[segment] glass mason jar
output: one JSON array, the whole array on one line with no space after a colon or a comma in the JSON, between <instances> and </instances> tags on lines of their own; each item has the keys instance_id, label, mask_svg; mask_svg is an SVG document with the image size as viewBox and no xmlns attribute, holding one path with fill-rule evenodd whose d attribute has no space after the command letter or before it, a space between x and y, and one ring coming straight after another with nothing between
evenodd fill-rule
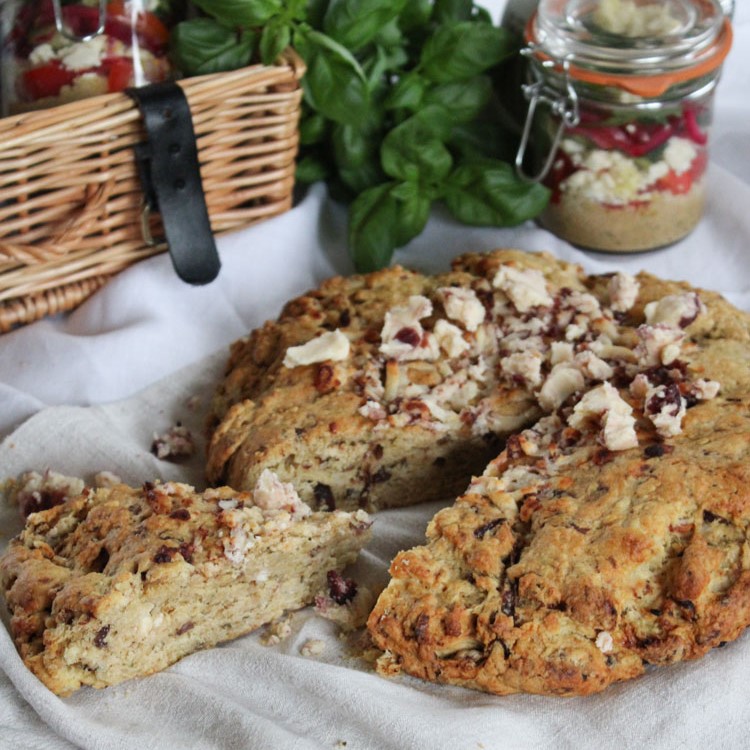
<instances>
[{"instance_id":1,"label":"glass mason jar","mask_svg":"<svg viewBox=\"0 0 750 750\"><path fill-rule=\"evenodd\" d=\"M699 221L704 207L707 155L714 92L723 61L731 45L731 25L718 0L542 0L527 26L525 55L528 60L529 83L522 87L529 104L515 167L524 179L543 182L552 191L550 202L540 218L541 224L562 238L584 248L615 252L643 251L668 245L687 235Z\"/></svg>"},{"instance_id":2,"label":"glass mason jar","mask_svg":"<svg viewBox=\"0 0 750 750\"><path fill-rule=\"evenodd\" d=\"M174 3L169 0L85 0L81 2L66 0L28 0L24 2L6 2L3 12L3 115L53 106L95 95L120 91L128 87L166 80L172 73L168 55L169 29L173 20Z\"/></svg>"}]
</instances>

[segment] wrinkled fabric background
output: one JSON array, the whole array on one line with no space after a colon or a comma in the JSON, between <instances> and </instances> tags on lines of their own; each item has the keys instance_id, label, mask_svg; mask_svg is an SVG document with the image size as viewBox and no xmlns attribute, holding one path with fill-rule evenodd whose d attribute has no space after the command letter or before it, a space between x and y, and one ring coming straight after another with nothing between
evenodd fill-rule
<instances>
[{"instance_id":1,"label":"wrinkled fabric background","mask_svg":"<svg viewBox=\"0 0 750 750\"><path fill-rule=\"evenodd\" d=\"M305 610L292 617L292 635L276 647L261 645L258 633L192 656L162 673L102 691L84 689L64 701L51 694L24 668L7 633L7 613L0 628L0 748L290 748L490 750L494 748L745 748L750 717L750 634L696 662L659 670L590 698L554 699L529 696L498 697L424 683L407 677L385 680L354 654L332 624ZM203 484L200 452L186 465L160 462L148 451L153 435L179 420L199 431L213 388L222 371L229 343L278 313L284 301L332 275L352 271L345 248L346 214L316 185L287 214L218 241L224 269L209 287L191 288L176 279L167 256L154 257L122 273L75 312L33 324L0 337L0 476L12 476L28 469L51 469L88 478L106 468L135 485L158 477ZM582 253L532 224L509 230L466 228L436 209L424 233L396 256L397 261L426 271L444 270L459 252L504 246L547 251L581 264L590 273L645 270L720 291L737 306L750 311L750 2L739 0L735 16L735 40L717 94L709 176L709 205L704 219L690 237L665 250L631 256ZM353 571L360 582L383 585L389 561L398 549L421 542L426 524L439 505L380 513L373 540ZM0 508L0 551L21 527L15 510ZM318 657L301 657L299 648L311 637L325 641L325 651ZM504 3L491 4L499 19Z\"/></svg>"}]
</instances>

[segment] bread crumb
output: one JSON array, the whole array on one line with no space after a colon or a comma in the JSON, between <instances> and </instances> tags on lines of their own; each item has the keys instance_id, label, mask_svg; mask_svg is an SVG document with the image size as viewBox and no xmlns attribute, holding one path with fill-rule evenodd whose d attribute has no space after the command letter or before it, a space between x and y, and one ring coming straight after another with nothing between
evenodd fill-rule
<instances>
[{"instance_id":1,"label":"bread crumb","mask_svg":"<svg viewBox=\"0 0 750 750\"><path fill-rule=\"evenodd\" d=\"M261 636L260 640L263 645L268 646L273 646L278 644L289 637L292 633L291 620L291 615L287 615L269 623L265 627L265 631Z\"/></svg>"},{"instance_id":2,"label":"bread crumb","mask_svg":"<svg viewBox=\"0 0 750 750\"><path fill-rule=\"evenodd\" d=\"M301 646L300 651L301 655L307 657L313 657L322 655L325 650L325 642L319 639L309 639Z\"/></svg>"}]
</instances>

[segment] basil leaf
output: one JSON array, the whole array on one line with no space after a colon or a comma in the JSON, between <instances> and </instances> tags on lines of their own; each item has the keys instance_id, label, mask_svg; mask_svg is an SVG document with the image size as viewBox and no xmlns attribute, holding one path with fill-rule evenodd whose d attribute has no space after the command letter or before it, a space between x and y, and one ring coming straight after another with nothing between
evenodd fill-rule
<instances>
[{"instance_id":1,"label":"basil leaf","mask_svg":"<svg viewBox=\"0 0 750 750\"><path fill-rule=\"evenodd\" d=\"M453 162L451 155L443 143L450 136L450 122L442 108L431 106L423 109L392 129L384 138L381 149L381 158L383 169L389 176L400 180L411 181L433 182L443 180L450 172Z\"/></svg>"},{"instance_id":2,"label":"basil leaf","mask_svg":"<svg viewBox=\"0 0 750 750\"><path fill-rule=\"evenodd\" d=\"M370 97L368 83L360 65L347 49L325 35L312 29L297 27L294 39L294 46L306 63L307 71L302 80L302 85L307 102L310 106L328 119L345 124L358 125L366 122L369 112Z\"/></svg>"},{"instance_id":3,"label":"basil leaf","mask_svg":"<svg viewBox=\"0 0 750 750\"><path fill-rule=\"evenodd\" d=\"M283 51L289 46L291 39L291 31L290 27L287 23L270 21L263 29L260 40L259 47L261 62L266 65L273 65L277 60Z\"/></svg>"},{"instance_id":4,"label":"basil leaf","mask_svg":"<svg viewBox=\"0 0 750 750\"><path fill-rule=\"evenodd\" d=\"M404 7L399 17L399 24L402 30L407 32L417 28L427 26L433 14L433 5L431 0L406 0Z\"/></svg>"},{"instance_id":5,"label":"basil leaf","mask_svg":"<svg viewBox=\"0 0 750 750\"><path fill-rule=\"evenodd\" d=\"M507 30L484 23L477 23L469 21L461 21L444 24L424 43L420 58L420 70L428 79L438 83L445 83L461 81L479 74L497 64L515 52L516 44Z\"/></svg>"},{"instance_id":6,"label":"basil leaf","mask_svg":"<svg viewBox=\"0 0 750 750\"><path fill-rule=\"evenodd\" d=\"M200 18L181 22L173 30L171 35L172 55L178 69L185 75L201 75L236 69L248 64L254 44L255 38L253 32L245 31L239 33L232 29L226 28L211 18Z\"/></svg>"},{"instance_id":7,"label":"basil leaf","mask_svg":"<svg viewBox=\"0 0 750 750\"><path fill-rule=\"evenodd\" d=\"M419 234L425 226L430 210L430 201L420 197L417 187L404 189L399 183L389 182L371 188L361 193L351 205L349 219L349 243L356 270L360 272L368 272L388 265L395 249Z\"/></svg>"},{"instance_id":8,"label":"basil leaf","mask_svg":"<svg viewBox=\"0 0 750 750\"><path fill-rule=\"evenodd\" d=\"M519 179L508 163L492 160L483 160L459 166L446 182L443 196L448 209L454 217L465 224L485 226L512 226L534 217L545 207L549 199L549 190L536 183L528 183Z\"/></svg>"},{"instance_id":9,"label":"basil leaf","mask_svg":"<svg viewBox=\"0 0 750 750\"><path fill-rule=\"evenodd\" d=\"M409 73L400 79L392 88L385 100L384 105L386 109L406 109L412 111L416 111L421 105L427 86L427 82L416 73Z\"/></svg>"},{"instance_id":10,"label":"basil leaf","mask_svg":"<svg viewBox=\"0 0 750 750\"><path fill-rule=\"evenodd\" d=\"M328 122L323 116L310 110L304 113L300 120L300 145L305 146L320 143L325 139L328 131Z\"/></svg>"},{"instance_id":11,"label":"basil leaf","mask_svg":"<svg viewBox=\"0 0 750 750\"><path fill-rule=\"evenodd\" d=\"M309 154L297 160L295 176L298 182L309 184L327 179L330 174L327 162L319 156Z\"/></svg>"},{"instance_id":12,"label":"basil leaf","mask_svg":"<svg viewBox=\"0 0 750 750\"><path fill-rule=\"evenodd\" d=\"M442 23L446 21L467 21L471 20L474 9L474 4L473 0L435 0L434 18L437 22Z\"/></svg>"},{"instance_id":13,"label":"basil leaf","mask_svg":"<svg viewBox=\"0 0 750 750\"><path fill-rule=\"evenodd\" d=\"M333 157L342 182L351 190L358 193L377 184L385 178L380 165L379 155L377 145L380 139L376 127L363 128L346 125L336 125L333 130L331 142L333 149Z\"/></svg>"},{"instance_id":14,"label":"basil leaf","mask_svg":"<svg viewBox=\"0 0 750 750\"><path fill-rule=\"evenodd\" d=\"M331 0L324 19L323 28L328 35L351 50L356 52L372 41L390 21L396 18L403 8L406 0Z\"/></svg>"},{"instance_id":15,"label":"basil leaf","mask_svg":"<svg viewBox=\"0 0 750 750\"><path fill-rule=\"evenodd\" d=\"M458 161L467 162L490 158L504 161L513 162L517 148L517 137L510 134L504 126L495 118L478 118L468 122L458 124L454 127L447 145Z\"/></svg>"},{"instance_id":16,"label":"basil leaf","mask_svg":"<svg viewBox=\"0 0 750 750\"><path fill-rule=\"evenodd\" d=\"M486 76L478 76L459 83L448 83L435 85L427 91L424 101L425 105L435 104L445 108L453 123L459 124L472 121L479 115L490 100L492 93L492 81Z\"/></svg>"},{"instance_id":17,"label":"basil leaf","mask_svg":"<svg viewBox=\"0 0 750 750\"><path fill-rule=\"evenodd\" d=\"M283 0L195 0L195 4L206 13L227 26L233 27L262 26L285 9Z\"/></svg>"}]
</instances>

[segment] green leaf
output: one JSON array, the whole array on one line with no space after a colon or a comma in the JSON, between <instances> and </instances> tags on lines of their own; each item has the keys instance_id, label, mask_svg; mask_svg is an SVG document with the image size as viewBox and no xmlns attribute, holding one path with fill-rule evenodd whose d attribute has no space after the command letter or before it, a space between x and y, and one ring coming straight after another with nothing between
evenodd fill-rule
<instances>
[{"instance_id":1,"label":"green leaf","mask_svg":"<svg viewBox=\"0 0 750 750\"><path fill-rule=\"evenodd\" d=\"M304 146L320 143L325 139L328 131L328 121L321 115L312 111L308 111L301 116L300 125L300 144Z\"/></svg>"},{"instance_id":2,"label":"green leaf","mask_svg":"<svg viewBox=\"0 0 750 750\"><path fill-rule=\"evenodd\" d=\"M444 200L451 214L458 220L466 224L485 226L512 226L537 216L549 201L549 191L539 184L524 182L517 177L512 167L508 163L492 160L484 160L460 165L445 183Z\"/></svg>"},{"instance_id":3,"label":"green leaf","mask_svg":"<svg viewBox=\"0 0 750 750\"><path fill-rule=\"evenodd\" d=\"M302 85L307 103L316 111L331 120L345 124L360 125L368 120L370 97L368 83L361 66L348 50L322 33L310 29L298 27L295 32L294 46L306 63L307 71L302 80Z\"/></svg>"},{"instance_id":4,"label":"green leaf","mask_svg":"<svg viewBox=\"0 0 750 750\"><path fill-rule=\"evenodd\" d=\"M480 114L489 101L492 95L492 83L488 76L478 76L459 83L448 83L435 85L428 90L424 100L425 105L435 104L441 106L448 112L452 122L458 124L472 121Z\"/></svg>"},{"instance_id":5,"label":"green leaf","mask_svg":"<svg viewBox=\"0 0 750 750\"><path fill-rule=\"evenodd\" d=\"M206 13L227 26L234 27L262 26L277 14L281 13L284 8L284 0L195 0L195 4Z\"/></svg>"},{"instance_id":6,"label":"green leaf","mask_svg":"<svg viewBox=\"0 0 750 750\"><path fill-rule=\"evenodd\" d=\"M407 0L399 18L399 24L402 30L407 32L419 27L426 27L431 18L433 11L433 5L431 0Z\"/></svg>"},{"instance_id":7,"label":"green leaf","mask_svg":"<svg viewBox=\"0 0 750 750\"><path fill-rule=\"evenodd\" d=\"M514 53L516 45L512 37L507 30L487 24L468 21L446 23L439 27L423 46L420 58L420 71L429 79L437 83L447 83L465 80L481 73L497 64Z\"/></svg>"},{"instance_id":8,"label":"green leaf","mask_svg":"<svg viewBox=\"0 0 750 750\"><path fill-rule=\"evenodd\" d=\"M513 162L517 148L517 138L509 133L496 118L488 119L478 118L469 122L461 123L453 127L448 146L458 162L466 162L489 158Z\"/></svg>"},{"instance_id":9,"label":"green leaf","mask_svg":"<svg viewBox=\"0 0 750 750\"><path fill-rule=\"evenodd\" d=\"M443 143L450 135L451 124L446 112L441 107L431 106L423 109L394 128L384 138L381 149L381 159L384 172L397 180L431 182L440 181L446 177L450 171L453 163L451 155Z\"/></svg>"},{"instance_id":10,"label":"green leaf","mask_svg":"<svg viewBox=\"0 0 750 750\"><path fill-rule=\"evenodd\" d=\"M309 184L329 178L330 171L327 162L320 157L312 154L308 154L297 161L296 170L296 180L301 183Z\"/></svg>"},{"instance_id":11,"label":"green leaf","mask_svg":"<svg viewBox=\"0 0 750 750\"><path fill-rule=\"evenodd\" d=\"M380 140L376 127L363 128L344 125L336 125L333 130L331 141L333 148L333 158L342 182L351 190L358 193L382 181L385 177L380 166L378 147Z\"/></svg>"},{"instance_id":12,"label":"green leaf","mask_svg":"<svg viewBox=\"0 0 750 750\"><path fill-rule=\"evenodd\" d=\"M437 22L442 23L448 21L468 21L472 19L474 8L474 4L473 0L435 0L434 18Z\"/></svg>"},{"instance_id":13,"label":"green leaf","mask_svg":"<svg viewBox=\"0 0 750 750\"><path fill-rule=\"evenodd\" d=\"M404 189L399 183L389 182L370 188L359 195L351 205L349 217L349 241L350 249L357 271L366 273L388 265L396 248L406 243L422 231L429 215L430 201L421 196L415 185L413 189Z\"/></svg>"},{"instance_id":14,"label":"green leaf","mask_svg":"<svg viewBox=\"0 0 750 750\"><path fill-rule=\"evenodd\" d=\"M356 52L375 39L384 27L399 15L405 4L405 0L331 0L324 19L323 29L327 34L350 50Z\"/></svg>"},{"instance_id":15,"label":"green leaf","mask_svg":"<svg viewBox=\"0 0 750 750\"><path fill-rule=\"evenodd\" d=\"M261 60L265 65L273 65L277 60L283 51L289 46L291 38L291 31L290 27L287 23L270 21L264 28L261 34L259 49Z\"/></svg>"},{"instance_id":16,"label":"green leaf","mask_svg":"<svg viewBox=\"0 0 750 750\"><path fill-rule=\"evenodd\" d=\"M409 73L395 83L385 100L384 105L386 109L406 109L414 112L419 108L423 100L427 83L422 77L415 73Z\"/></svg>"},{"instance_id":17,"label":"green leaf","mask_svg":"<svg viewBox=\"0 0 750 750\"><path fill-rule=\"evenodd\" d=\"M173 29L171 37L172 55L177 68L185 75L201 75L236 69L248 64L254 44L255 38L254 34L248 31L239 33L223 26L213 19L201 18L181 22Z\"/></svg>"}]
</instances>

